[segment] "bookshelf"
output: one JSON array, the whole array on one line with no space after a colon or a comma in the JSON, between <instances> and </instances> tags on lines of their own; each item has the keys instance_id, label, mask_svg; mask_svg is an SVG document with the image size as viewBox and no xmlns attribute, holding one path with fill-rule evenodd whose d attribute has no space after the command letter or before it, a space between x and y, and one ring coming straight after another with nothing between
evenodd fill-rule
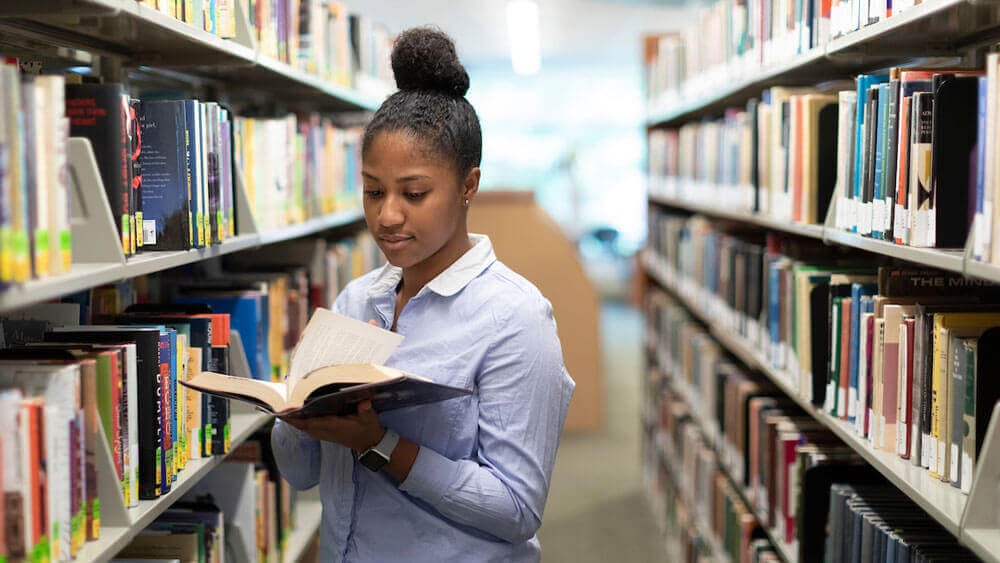
<instances>
[{"instance_id":1,"label":"bookshelf","mask_svg":"<svg viewBox=\"0 0 1000 563\"><path fill-rule=\"evenodd\" d=\"M669 384L685 402L694 421L710 444L717 445L719 440L717 428L702 416L697 402L692 398L691 391L678 381ZM792 551L792 547L780 539L772 528L763 526L761 528L764 532L777 552L785 563L796 563L797 555ZM743 504L752 510L754 505L750 501L746 490L738 484L728 466L717 454L716 463L719 470L727 479L730 486L738 495ZM668 365L664 360L662 351L657 351L657 361L661 369L672 372L672 368L664 368ZM718 454L717 448L714 453Z\"/></svg>"},{"instance_id":2,"label":"bookshelf","mask_svg":"<svg viewBox=\"0 0 1000 563\"><path fill-rule=\"evenodd\" d=\"M681 92L669 92L652 101L647 108L647 125L652 127L678 124L716 112L728 106L741 103L767 86L813 83L849 76L859 70L886 67L898 62L936 56L953 57L958 50L983 42L983 37L995 29L996 5L972 0L927 0L899 14L864 27L805 52L791 55L779 62L763 64L736 59L727 64L725 69L712 72L685 85Z\"/></svg>"},{"instance_id":3,"label":"bookshelf","mask_svg":"<svg viewBox=\"0 0 1000 563\"><path fill-rule=\"evenodd\" d=\"M287 115L290 109L316 114L351 114L350 123L361 123L365 113L376 109L390 89L372 77L360 76L355 87L348 87L269 56L256 40L243 2L235 2L236 36L226 40L134 0L5 0L0 3L0 54L31 58L60 69L75 64L92 66L95 72L113 81L164 84L199 97L231 103L233 107L269 108L277 115ZM348 208L271 230L262 230L250 211L249 193L240 170L234 170L234 194L237 219L236 235L219 244L185 251L141 252L128 258L124 255L92 147L85 139L72 138L67 148L68 192L73 240L73 264L67 272L0 289L0 314L98 286L241 253L249 253L282 242L317 236L331 237L360 230L364 219L360 209ZM97 456L101 517L100 540L85 543L74 561L89 562L109 561L156 518L191 490L226 459L222 455L190 460L172 484L170 492L155 500L142 500L136 507L126 508L109 449L101 436ZM298 561L318 532L323 510L316 490L300 494L294 527L285 545L284 560ZM230 442L233 449L269 423L272 417L233 401L230 419ZM234 373L250 373L236 332L232 346Z\"/></svg>"},{"instance_id":4,"label":"bookshelf","mask_svg":"<svg viewBox=\"0 0 1000 563\"><path fill-rule=\"evenodd\" d=\"M101 562L110 560L137 535L176 501L180 499L200 480L224 460L224 455L188 461L187 466L178 476L169 493L155 500L141 501L138 506L127 510L127 525L121 521L116 525L102 525L100 540L86 543L75 561ZM240 444L270 420L271 416L250 410L246 410L237 414L231 419L232 431L231 439L233 444ZM107 510L108 503L102 494L102 510Z\"/></svg>"},{"instance_id":5,"label":"bookshelf","mask_svg":"<svg viewBox=\"0 0 1000 563\"><path fill-rule=\"evenodd\" d=\"M984 54L995 44L1000 32L998 4L971 0L925 0L919 3L893 2L891 17L883 10L875 24L866 22L876 13L851 11L858 3L833 1L834 9L848 5L839 22L789 13L796 25L775 23L785 18L778 3L757 3L728 2L704 8L694 29L652 38L646 45L646 62L666 54L663 66L650 66L646 121L652 149L665 150L650 157L651 171L676 170L683 178L650 177L648 200L651 209L677 210L766 232L779 232L914 265L926 266L991 281L1000 281L1000 267L974 260L972 235L962 249L913 248L837 229L836 194L818 224L803 224L755 213L746 186L698 182L704 179L747 182L760 166L775 165L775 146L787 146L766 135L777 133L770 121L762 129L759 121L740 122L740 109L755 119L762 115L746 103L772 86L812 86L826 93L852 89L844 84L859 73L884 72L891 66L983 68ZM776 368L754 336L743 338L735 312L649 251L640 258L649 280L664 289L704 326L719 345L747 366L764 375L803 410L838 437L963 544L988 561L1000 561L1000 521L997 517L997 485L1000 481L1000 447L996 447L999 410L993 412L989 437L984 443L971 494L967 495L894 454L873 448L845 422L816 407L799 393L800 372ZM713 437L712 422L699 415L689 391L680 390L707 438ZM849 27L861 20L860 25L836 38L823 37L822 25ZM771 145L738 157L723 151L756 147L756 135ZM774 170L765 170L762 183L773 189ZM733 141L726 135L736 135L748 130L751 141ZM784 200L771 199L772 213L782 213ZM794 560L785 546L773 541L787 562ZM653 132L667 128L676 130L670 135L653 139ZM810 23L822 30L810 39ZM684 254L678 260L698 259Z\"/></svg>"},{"instance_id":6,"label":"bookshelf","mask_svg":"<svg viewBox=\"0 0 1000 563\"><path fill-rule=\"evenodd\" d=\"M376 109L389 91L385 84L355 89L331 83L266 55L250 34L248 17L243 11L243 3L237 1L237 37L224 39L133 0L9 0L0 4L0 30L29 37L37 41L81 49L91 49L98 54L122 57L132 66L148 65L154 69L177 70L210 82L221 90L248 90L265 99L278 94L284 103L308 106L327 111L363 111Z\"/></svg>"},{"instance_id":7,"label":"bookshelf","mask_svg":"<svg viewBox=\"0 0 1000 563\"><path fill-rule=\"evenodd\" d=\"M818 409L800 395L788 382L796 378L792 374L773 368L761 352L743 338L736 336L724 326L712 321L713 315L706 304L707 297L694 295L693 290L676 282L674 276L663 273L670 268L657 262L656 258L646 254L643 260L648 272L652 273L661 285L673 293L693 315L708 326L711 333L720 344L742 362L763 374L793 400L807 413L830 429L846 444L859 453L902 491L913 499L934 518L953 534L959 535L962 515L968 497L955 488L930 477L925 469L913 466L907 461L887 452L875 450L850 430L845 423Z\"/></svg>"}]
</instances>

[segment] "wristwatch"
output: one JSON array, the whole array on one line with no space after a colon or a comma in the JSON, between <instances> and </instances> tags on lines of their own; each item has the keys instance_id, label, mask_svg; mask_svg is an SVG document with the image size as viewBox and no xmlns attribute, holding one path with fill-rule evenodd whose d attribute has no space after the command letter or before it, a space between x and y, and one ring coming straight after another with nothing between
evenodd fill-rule
<instances>
[{"instance_id":1,"label":"wristwatch","mask_svg":"<svg viewBox=\"0 0 1000 563\"><path fill-rule=\"evenodd\" d=\"M374 472L378 472L389 462L391 455L399 440L399 435L392 430L387 428L383 438L376 445L362 453L357 460L365 467Z\"/></svg>"}]
</instances>

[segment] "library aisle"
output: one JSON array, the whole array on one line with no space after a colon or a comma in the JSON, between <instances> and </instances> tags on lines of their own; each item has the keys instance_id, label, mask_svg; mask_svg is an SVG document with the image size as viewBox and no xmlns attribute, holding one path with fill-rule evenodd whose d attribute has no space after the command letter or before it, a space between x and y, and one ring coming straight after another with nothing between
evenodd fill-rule
<instances>
[{"instance_id":1,"label":"library aisle","mask_svg":"<svg viewBox=\"0 0 1000 563\"><path fill-rule=\"evenodd\" d=\"M543 560L553 562L572 561L578 563L624 561L637 563L666 561L666 554L643 491L641 469L639 413L640 403L642 316L638 311L617 301L605 301L601 313L601 330L607 415L604 429L599 432L565 436L560 444L549 497L539 536L542 546Z\"/></svg>"}]
</instances>

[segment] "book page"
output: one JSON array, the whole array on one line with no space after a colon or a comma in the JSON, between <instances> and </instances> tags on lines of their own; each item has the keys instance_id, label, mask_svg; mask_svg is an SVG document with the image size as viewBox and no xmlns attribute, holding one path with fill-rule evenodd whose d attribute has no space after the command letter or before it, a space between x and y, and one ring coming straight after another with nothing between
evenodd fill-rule
<instances>
[{"instance_id":1,"label":"book page","mask_svg":"<svg viewBox=\"0 0 1000 563\"><path fill-rule=\"evenodd\" d=\"M380 365L386 361L403 339L400 335L355 319L337 314L329 310L320 308L315 311L294 350L290 362L289 373L286 379L289 389L294 388L295 384L313 370L330 365L371 363Z\"/></svg>"}]
</instances>

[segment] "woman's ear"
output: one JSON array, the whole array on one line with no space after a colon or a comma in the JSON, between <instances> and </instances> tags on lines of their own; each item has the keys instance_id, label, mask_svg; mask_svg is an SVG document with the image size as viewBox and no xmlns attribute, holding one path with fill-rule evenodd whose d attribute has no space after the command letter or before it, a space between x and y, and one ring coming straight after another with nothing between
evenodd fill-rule
<instances>
[{"instance_id":1,"label":"woman's ear","mask_svg":"<svg viewBox=\"0 0 1000 563\"><path fill-rule=\"evenodd\" d=\"M462 189L462 194L463 204L466 206L470 205L478 191L481 172L479 167L473 167L466 176L463 182Z\"/></svg>"}]
</instances>

